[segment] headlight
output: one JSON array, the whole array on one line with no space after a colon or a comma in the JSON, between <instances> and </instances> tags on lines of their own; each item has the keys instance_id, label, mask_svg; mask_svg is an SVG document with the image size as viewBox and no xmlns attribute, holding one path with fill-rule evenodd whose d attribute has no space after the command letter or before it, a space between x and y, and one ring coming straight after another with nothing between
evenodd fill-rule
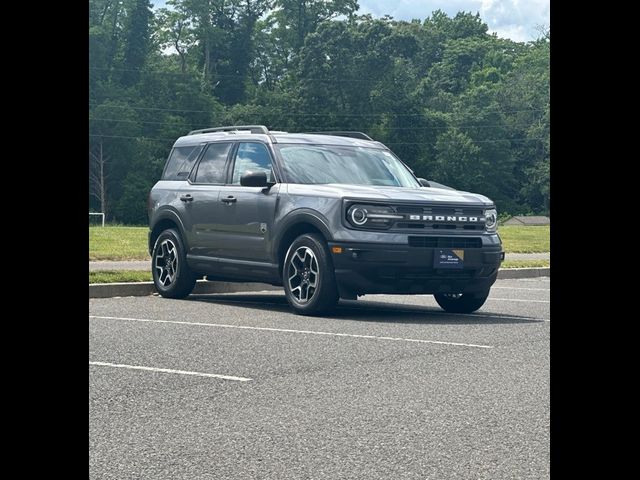
<instances>
[{"instance_id":1,"label":"headlight","mask_svg":"<svg viewBox=\"0 0 640 480\"><path fill-rule=\"evenodd\" d=\"M485 226L487 231L494 232L497 230L497 211L494 207L494 209L489 209L485 210L484 214L485 218Z\"/></svg>"},{"instance_id":2,"label":"headlight","mask_svg":"<svg viewBox=\"0 0 640 480\"><path fill-rule=\"evenodd\" d=\"M390 228L394 221L405 218L401 215L397 215L391 207L375 205L354 204L348 208L346 215L347 221L353 226L359 228L386 229Z\"/></svg>"}]
</instances>

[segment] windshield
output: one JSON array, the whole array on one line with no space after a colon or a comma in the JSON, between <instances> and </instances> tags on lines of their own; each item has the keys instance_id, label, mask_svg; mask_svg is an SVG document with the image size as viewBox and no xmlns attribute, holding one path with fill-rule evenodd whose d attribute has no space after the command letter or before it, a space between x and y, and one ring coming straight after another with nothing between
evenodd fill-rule
<instances>
[{"instance_id":1,"label":"windshield","mask_svg":"<svg viewBox=\"0 0 640 480\"><path fill-rule=\"evenodd\" d=\"M277 144L276 147L280 153L288 183L313 184L343 184L387 186L417 188L421 186L404 165L394 156L389 151L371 148L343 146Z\"/></svg>"}]
</instances>

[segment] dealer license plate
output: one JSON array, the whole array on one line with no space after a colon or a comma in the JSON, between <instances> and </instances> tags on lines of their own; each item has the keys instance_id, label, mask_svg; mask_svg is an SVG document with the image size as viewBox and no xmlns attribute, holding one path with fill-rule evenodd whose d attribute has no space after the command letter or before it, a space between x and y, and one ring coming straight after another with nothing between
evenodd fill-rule
<instances>
[{"instance_id":1,"label":"dealer license plate","mask_svg":"<svg viewBox=\"0 0 640 480\"><path fill-rule=\"evenodd\" d=\"M464 264L464 249L434 249L434 268L462 269Z\"/></svg>"}]
</instances>

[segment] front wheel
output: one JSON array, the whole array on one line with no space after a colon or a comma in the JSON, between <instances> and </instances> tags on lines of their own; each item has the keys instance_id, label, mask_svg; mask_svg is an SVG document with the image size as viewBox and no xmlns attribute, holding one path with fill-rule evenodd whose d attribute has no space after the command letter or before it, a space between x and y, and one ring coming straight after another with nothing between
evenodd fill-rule
<instances>
[{"instance_id":1,"label":"front wheel","mask_svg":"<svg viewBox=\"0 0 640 480\"><path fill-rule=\"evenodd\" d=\"M482 307L486 300L489 294L489 290L485 293L479 294L434 294L435 300L446 312L455 313L471 313Z\"/></svg>"},{"instance_id":2,"label":"front wheel","mask_svg":"<svg viewBox=\"0 0 640 480\"><path fill-rule=\"evenodd\" d=\"M338 302L338 293L335 282L333 267L326 244L318 234L303 234L295 239L288 250L283 267L283 281L286 297L288 302L297 314L306 315L316 315L331 310Z\"/></svg>"},{"instance_id":3,"label":"front wheel","mask_svg":"<svg viewBox=\"0 0 640 480\"><path fill-rule=\"evenodd\" d=\"M164 297L169 298L183 298L188 296L192 291L196 282L196 277L192 272L186 262L186 255L184 246L179 234L175 229L167 229L161 233L155 243L152 255L152 272L154 284L159 294Z\"/></svg>"}]
</instances>

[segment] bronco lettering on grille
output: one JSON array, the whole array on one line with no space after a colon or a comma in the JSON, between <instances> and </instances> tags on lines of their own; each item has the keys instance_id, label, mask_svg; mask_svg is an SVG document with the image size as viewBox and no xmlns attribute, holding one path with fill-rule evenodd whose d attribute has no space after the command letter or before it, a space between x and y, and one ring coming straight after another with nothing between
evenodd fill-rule
<instances>
[{"instance_id":1,"label":"bronco lettering on grille","mask_svg":"<svg viewBox=\"0 0 640 480\"><path fill-rule=\"evenodd\" d=\"M437 216L429 215L408 215L408 220L421 221L427 221L450 222L481 222L486 219L483 217L479 217L473 216L469 217L465 216L446 216L435 215Z\"/></svg>"}]
</instances>

